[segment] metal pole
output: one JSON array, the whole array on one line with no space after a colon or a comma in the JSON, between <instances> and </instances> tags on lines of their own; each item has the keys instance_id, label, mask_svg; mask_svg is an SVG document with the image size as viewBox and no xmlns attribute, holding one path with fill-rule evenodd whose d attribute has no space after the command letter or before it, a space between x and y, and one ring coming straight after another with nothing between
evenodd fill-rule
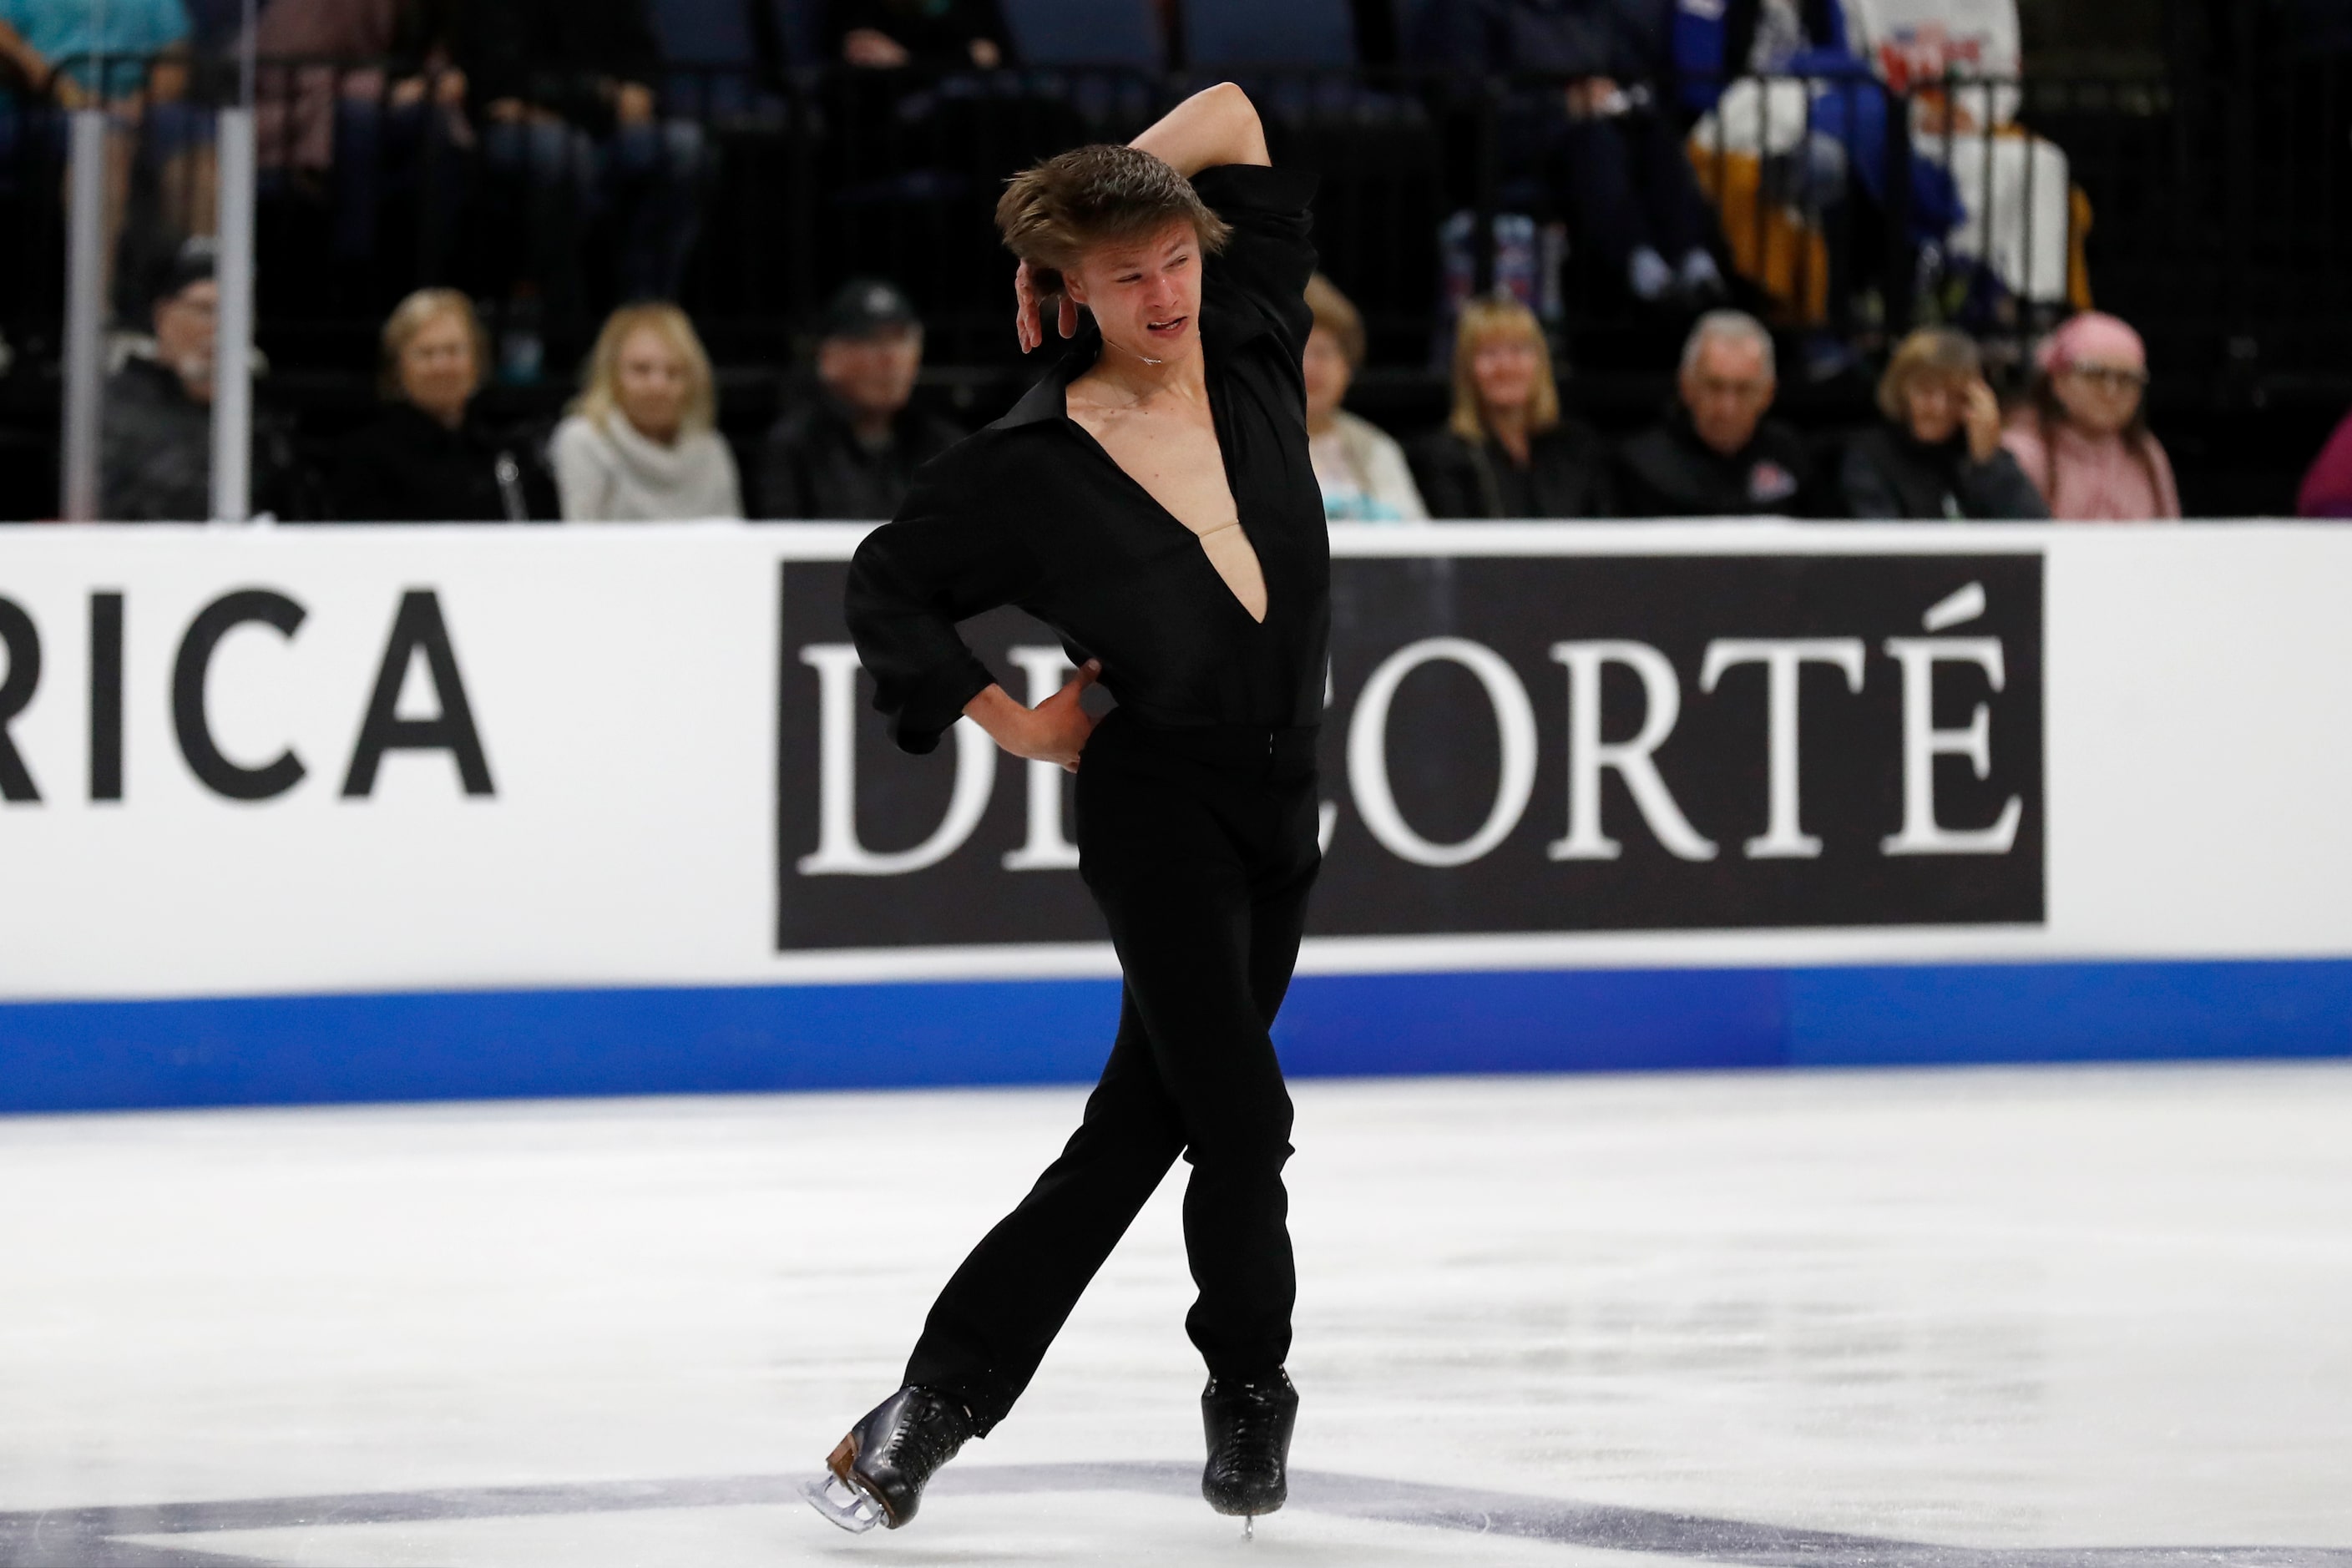
<instances>
[{"instance_id":1,"label":"metal pole","mask_svg":"<svg viewBox=\"0 0 2352 1568\"><path fill-rule=\"evenodd\" d=\"M216 522L245 522L249 517L255 121L250 110L241 107L220 110L217 135L219 230L215 270L219 296L212 420L212 518Z\"/></svg>"},{"instance_id":2,"label":"metal pole","mask_svg":"<svg viewBox=\"0 0 2352 1568\"><path fill-rule=\"evenodd\" d=\"M104 374L102 334L108 270L105 240L108 114L101 107L76 110L69 117L69 200L60 517L68 522L96 521L100 502L100 435Z\"/></svg>"},{"instance_id":3,"label":"metal pole","mask_svg":"<svg viewBox=\"0 0 2352 1568\"><path fill-rule=\"evenodd\" d=\"M256 204L255 50L256 3L246 0L241 49L239 104L219 111L216 149L218 200L215 274L218 295L212 424L212 516L215 522L245 523L250 517L251 390Z\"/></svg>"}]
</instances>

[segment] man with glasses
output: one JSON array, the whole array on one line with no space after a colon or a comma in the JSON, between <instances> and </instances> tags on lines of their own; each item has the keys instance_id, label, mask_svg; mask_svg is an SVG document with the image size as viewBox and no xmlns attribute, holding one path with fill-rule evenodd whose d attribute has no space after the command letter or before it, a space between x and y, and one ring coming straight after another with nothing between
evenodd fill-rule
<instances>
[{"instance_id":1,"label":"man with glasses","mask_svg":"<svg viewBox=\"0 0 2352 1568\"><path fill-rule=\"evenodd\" d=\"M1814 466L1805 443L1794 430L1766 416L1777 390L1774 343L1760 321L1740 311L1717 310L1701 317L1685 342L1678 383L1679 403L1663 421L1630 439L1620 453L1618 491L1620 516L1689 518L1814 515Z\"/></svg>"},{"instance_id":2,"label":"man with glasses","mask_svg":"<svg viewBox=\"0 0 2352 1568\"><path fill-rule=\"evenodd\" d=\"M194 240L184 243L152 285L152 351L131 357L107 383L101 424L100 517L109 521L201 521L211 516L210 469L218 300L211 241ZM253 437L252 494L256 511L292 517L305 512L292 449L280 429L256 414Z\"/></svg>"}]
</instances>

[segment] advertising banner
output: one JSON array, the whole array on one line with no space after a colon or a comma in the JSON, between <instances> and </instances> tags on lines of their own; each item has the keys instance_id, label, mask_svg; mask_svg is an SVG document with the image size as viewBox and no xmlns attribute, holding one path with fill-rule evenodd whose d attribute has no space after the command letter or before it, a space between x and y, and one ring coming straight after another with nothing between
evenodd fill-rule
<instances>
[{"instance_id":1,"label":"advertising banner","mask_svg":"<svg viewBox=\"0 0 2352 1568\"><path fill-rule=\"evenodd\" d=\"M1343 559L1337 563L1329 709L1322 741L1326 863L1309 929L1323 936L2042 922L2045 914L2041 557L2012 554ZM929 757L898 755L866 712L871 695L840 617L845 567L792 564L782 569L778 774L777 943L782 950L1083 941L1100 928L1076 875L1065 775L1055 766L1010 763L971 724ZM1070 677L1065 649L1045 626L1004 612L966 628L977 650L1024 700L1042 700Z\"/></svg>"},{"instance_id":2,"label":"advertising banner","mask_svg":"<svg viewBox=\"0 0 2352 1568\"><path fill-rule=\"evenodd\" d=\"M700 526L589 529L16 530L0 542L0 1107L1055 1079L1090 1073L1117 1012L1116 963L1077 874L1067 775L1001 754L968 723L921 759L889 746L841 618L843 574L863 528ZM2352 1050L2352 533L2275 525L2095 529L1752 524L1335 527L1334 636L1320 756L1325 865L1280 1043L1303 1071L1444 1070ZM1034 701L1066 679L1067 652L1046 628L1009 609L968 623L965 635L1013 695Z\"/></svg>"}]
</instances>

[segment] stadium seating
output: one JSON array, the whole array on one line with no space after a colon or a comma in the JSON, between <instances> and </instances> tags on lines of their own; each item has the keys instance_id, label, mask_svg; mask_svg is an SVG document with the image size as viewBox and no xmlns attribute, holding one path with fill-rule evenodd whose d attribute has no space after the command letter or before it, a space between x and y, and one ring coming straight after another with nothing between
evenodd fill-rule
<instances>
[{"instance_id":1,"label":"stadium seating","mask_svg":"<svg viewBox=\"0 0 2352 1568\"><path fill-rule=\"evenodd\" d=\"M1195 69L1226 67L1269 66L1339 68L1355 65L1357 57L1352 10L1347 0L1282 0L1278 5L1261 0L1188 0L1182 8L1186 58Z\"/></svg>"},{"instance_id":2,"label":"stadium seating","mask_svg":"<svg viewBox=\"0 0 2352 1568\"><path fill-rule=\"evenodd\" d=\"M1157 71L1166 67L1165 43L1152 0L1003 0L1002 9L1019 61L1028 67L1121 67Z\"/></svg>"}]
</instances>

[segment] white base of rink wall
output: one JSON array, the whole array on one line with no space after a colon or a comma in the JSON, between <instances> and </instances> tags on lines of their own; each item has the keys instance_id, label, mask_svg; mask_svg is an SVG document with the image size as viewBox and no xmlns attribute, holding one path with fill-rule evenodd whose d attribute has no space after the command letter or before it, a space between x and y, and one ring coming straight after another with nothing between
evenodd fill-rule
<instances>
[{"instance_id":1,"label":"white base of rink wall","mask_svg":"<svg viewBox=\"0 0 2352 1568\"><path fill-rule=\"evenodd\" d=\"M0 1111L245 1104L758 1091L1084 1081L1098 1073L1118 1016L1116 982L1052 980L787 987L505 992L16 1005L0 1008ZM1586 971L1302 976L1275 1030L1286 1071L1304 1076L1657 1070L2352 1056L2352 961L1869 967L1793 970Z\"/></svg>"},{"instance_id":2,"label":"white base of rink wall","mask_svg":"<svg viewBox=\"0 0 2352 1568\"><path fill-rule=\"evenodd\" d=\"M0 540L0 1110L1049 1082L1094 1077L1116 1025L1117 970L1069 860L1065 782L958 740L913 761L889 752L844 654L839 575L861 528L704 526L593 529L9 530ZM1275 1037L1295 1073L1370 1075L2352 1055L2352 531L2266 523L2133 528L1705 524L1335 528L1335 654L1321 784L1328 851L1309 942ZM1059 678L1039 628L999 616L971 623L973 646L1020 694Z\"/></svg>"}]
</instances>

